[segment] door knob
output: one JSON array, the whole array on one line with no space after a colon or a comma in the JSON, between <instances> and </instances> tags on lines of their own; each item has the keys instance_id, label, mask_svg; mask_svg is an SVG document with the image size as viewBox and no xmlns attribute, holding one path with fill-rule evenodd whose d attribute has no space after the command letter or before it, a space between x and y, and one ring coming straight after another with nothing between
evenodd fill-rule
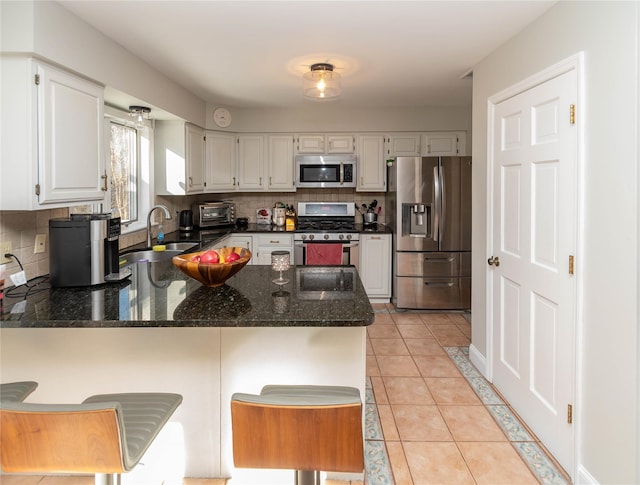
<instances>
[{"instance_id":1,"label":"door knob","mask_svg":"<svg viewBox=\"0 0 640 485\"><path fill-rule=\"evenodd\" d=\"M495 257L491 256L487 261L489 265L494 265L497 267L501 266L500 265L500 262L499 257Z\"/></svg>"}]
</instances>

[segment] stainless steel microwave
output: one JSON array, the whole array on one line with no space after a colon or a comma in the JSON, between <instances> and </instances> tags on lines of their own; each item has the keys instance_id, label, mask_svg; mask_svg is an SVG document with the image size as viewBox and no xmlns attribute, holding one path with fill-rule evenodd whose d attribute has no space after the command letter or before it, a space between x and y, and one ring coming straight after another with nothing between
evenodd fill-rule
<instances>
[{"instance_id":1,"label":"stainless steel microwave","mask_svg":"<svg viewBox=\"0 0 640 485\"><path fill-rule=\"evenodd\" d=\"M356 157L353 155L300 155L295 157L295 186L302 188L331 188L356 187Z\"/></svg>"}]
</instances>

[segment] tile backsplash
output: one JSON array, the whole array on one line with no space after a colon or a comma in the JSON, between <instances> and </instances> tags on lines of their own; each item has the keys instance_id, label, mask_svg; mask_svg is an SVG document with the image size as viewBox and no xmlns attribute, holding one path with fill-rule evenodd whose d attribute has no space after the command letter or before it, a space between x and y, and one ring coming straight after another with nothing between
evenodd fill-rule
<instances>
[{"instance_id":1,"label":"tile backsplash","mask_svg":"<svg viewBox=\"0 0 640 485\"><path fill-rule=\"evenodd\" d=\"M321 202L352 201L359 206L370 203L374 198L383 209L378 221L384 223L384 209L385 193L360 193L350 189L301 189L296 192L284 193L243 193L209 194L181 197L156 197L155 203L166 205L174 216L172 220L164 222L164 232L168 233L178 229L178 214L180 210L187 209L194 203L216 200L233 200L236 204L236 217L247 217L251 223L256 221L256 209L264 207L272 207L278 202L296 206L298 201L317 201ZM48 223L51 218L68 217L70 209L66 208L35 211L0 211L0 242L12 241L12 253L18 257L24 268L28 280L49 273L49 246ZM121 235L120 242L121 249L144 242L147 234L142 230ZM46 234L46 247L43 253L34 254L35 240L37 234ZM20 270L18 263L14 259L6 267L7 276Z\"/></svg>"}]
</instances>

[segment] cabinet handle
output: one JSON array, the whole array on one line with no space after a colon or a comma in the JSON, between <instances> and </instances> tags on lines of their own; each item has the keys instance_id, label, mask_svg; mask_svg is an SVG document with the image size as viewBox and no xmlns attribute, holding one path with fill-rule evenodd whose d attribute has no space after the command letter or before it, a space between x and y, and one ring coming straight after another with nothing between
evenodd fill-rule
<instances>
[{"instance_id":1,"label":"cabinet handle","mask_svg":"<svg viewBox=\"0 0 640 485\"><path fill-rule=\"evenodd\" d=\"M189 177L189 186L191 187L193 186L193 182L192 177Z\"/></svg>"},{"instance_id":2,"label":"cabinet handle","mask_svg":"<svg viewBox=\"0 0 640 485\"><path fill-rule=\"evenodd\" d=\"M378 236L373 236L369 239L375 240L379 240L382 238Z\"/></svg>"},{"instance_id":3,"label":"cabinet handle","mask_svg":"<svg viewBox=\"0 0 640 485\"><path fill-rule=\"evenodd\" d=\"M262 186L262 177L260 177L259 180L259 185Z\"/></svg>"},{"instance_id":4,"label":"cabinet handle","mask_svg":"<svg viewBox=\"0 0 640 485\"><path fill-rule=\"evenodd\" d=\"M233 180L233 184L235 187L236 183L236 178L234 175Z\"/></svg>"},{"instance_id":5,"label":"cabinet handle","mask_svg":"<svg viewBox=\"0 0 640 485\"><path fill-rule=\"evenodd\" d=\"M103 181L103 186L101 190L105 192L108 190L108 182L107 184L108 179L106 171L105 172L101 177Z\"/></svg>"},{"instance_id":6,"label":"cabinet handle","mask_svg":"<svg viewBox=\"0 0 640 485\"><path fill-rule=\"evenodd\" d=\"M269 180L269 184L271 187L272 183L272 178L270 175Z\"/></svg>"}]
</instances>

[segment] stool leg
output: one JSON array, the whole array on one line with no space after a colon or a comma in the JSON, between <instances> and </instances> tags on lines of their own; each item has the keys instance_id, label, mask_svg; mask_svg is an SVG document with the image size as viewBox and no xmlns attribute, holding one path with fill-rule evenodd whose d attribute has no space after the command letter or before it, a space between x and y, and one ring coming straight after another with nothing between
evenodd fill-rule
<instances>
[{"instance_id":1,"label":"stool leg","mask_svg":"<svg viewBox=\"0 0 640 485\"><path fill-rule=\"evenodd\" d=\"M313 471L297 470L295 473L295 485L320 485L320 471Z\"/></svg>"},{"instance_id":2,"label":"stool leg","mask_svg":"<svg viewBox=\"0 0 640 485\"><path fill-rule=\"evenodd\" d=\"M95 485L121 485L121 474L106 474L96 473L95 476Z\"/></svg>"}]
</instances>

